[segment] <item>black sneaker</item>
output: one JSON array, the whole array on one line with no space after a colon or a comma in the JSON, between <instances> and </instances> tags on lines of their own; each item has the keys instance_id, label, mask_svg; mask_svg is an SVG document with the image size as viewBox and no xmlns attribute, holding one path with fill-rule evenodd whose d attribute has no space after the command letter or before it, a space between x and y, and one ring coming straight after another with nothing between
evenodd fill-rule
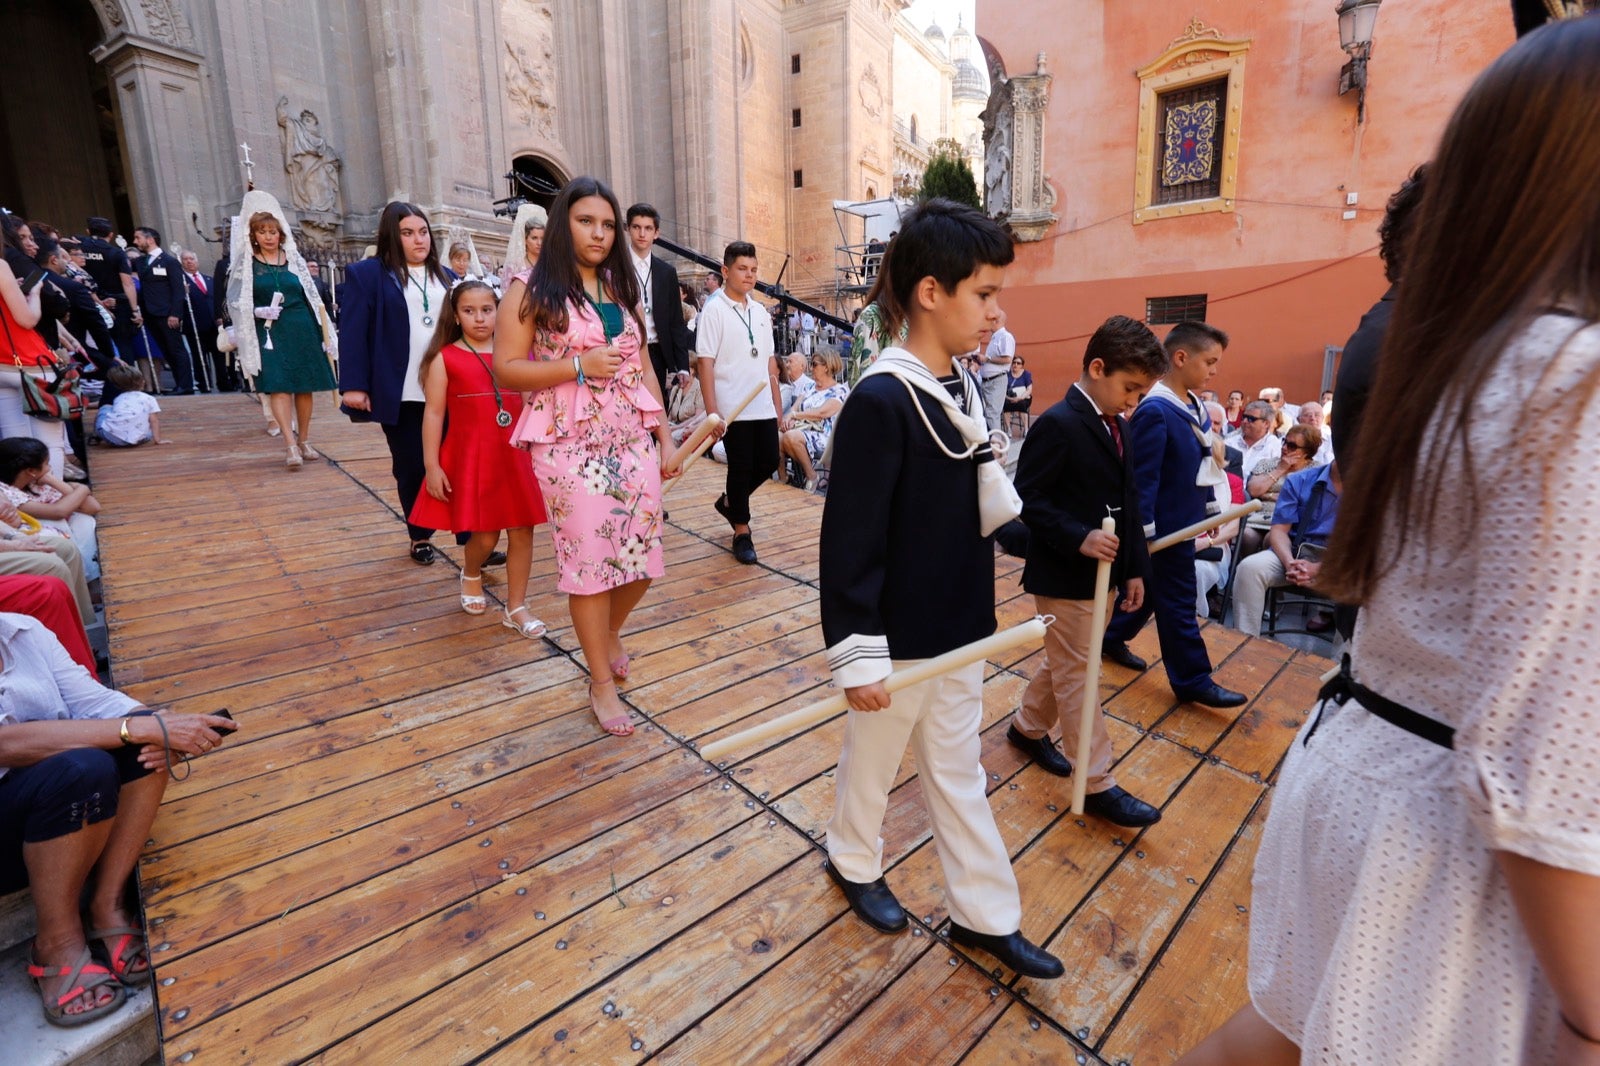
<instances>
[{"instance_id":1,"label":"black sneaker","mask_svg":"<svg viewBox=\"0 0 1600 1066\"><path fill-rule=\"evenodd\" d=\"M750 565L757 563L758 559L757 554L754 548L752 536L748 533L735 534L732 543L732 552L736 560L741 564Z\"/></svg>"}]
</instances>

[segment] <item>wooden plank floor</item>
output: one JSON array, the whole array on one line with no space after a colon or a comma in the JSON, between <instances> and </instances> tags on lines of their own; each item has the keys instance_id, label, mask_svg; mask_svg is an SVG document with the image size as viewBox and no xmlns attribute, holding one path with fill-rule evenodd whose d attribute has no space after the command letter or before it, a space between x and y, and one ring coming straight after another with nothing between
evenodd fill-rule
<instances>
[{"instance_id":1,"label":"wooden plank floor","mask_svg":"<svg viewBox=\"0 0 1600 1066\"><path fill-rule=\"evenodd\" d=\"M1109 664L1103 682L1123 784L1164 809L1164 821L1140 834L1068 815L1069 784L1028 765L1004 740L1005 724L1036 664L1037 652L990 664L982 741L995 812L1022 886L1026 933L1064 957L1069 975L1056 983L1018 979L941 941L943 882L908 754L884 828L890 883L919 921L908 934L883 937L853 918L820 868L841 719L747 754L720 773L691 746L816 699L829 687L816 608L818 498L770 485L753 501L761 567L739 567L725 551L726 527L708 505L723 469L707 461L671 496L666 578L651 589L626 637L635 663L624 692L640 722L633 738L607 738L589 714L576 643L554 584L549 536L537 537L533 606L552 631L535 643L457 609L455 566L409 563L380 431L347 423L320 397L314 440L333 460L288 473L253 401L227 396L169 399L162 420L174 446L94 454L115 679L135 697L192 712L231 707L242 732L171 787L142 866L167 1062L639 1062L1167 1063L1242 1003L1250 867L1276 768L1313 695L1323 660L1211 625L1204 630L1223 684L1258 695L1241 714L1175 705L1159 668L1139 677ZM1000 558L996 587L1002 625L1032 615L1015 560ZM1153 628L1134 647L1154 659Z\"/></svg>"}]
</instances>

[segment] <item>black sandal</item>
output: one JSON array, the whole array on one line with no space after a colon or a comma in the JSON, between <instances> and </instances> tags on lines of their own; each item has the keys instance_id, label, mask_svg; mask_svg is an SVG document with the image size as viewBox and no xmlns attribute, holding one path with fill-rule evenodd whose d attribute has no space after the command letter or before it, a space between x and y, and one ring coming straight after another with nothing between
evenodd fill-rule
<instances>
[{"instance_id":1,"label":"black sandal","mask_svg":"<svg viewBox=\"0 0 1600 1066\"><path fill-rule=\"evenodd\" d=\"M411 544L409 553L411 560L420 565L430 565L434 563L438 554L436 550L429 541L418 541Z\"/></svg>"}]
</instances>

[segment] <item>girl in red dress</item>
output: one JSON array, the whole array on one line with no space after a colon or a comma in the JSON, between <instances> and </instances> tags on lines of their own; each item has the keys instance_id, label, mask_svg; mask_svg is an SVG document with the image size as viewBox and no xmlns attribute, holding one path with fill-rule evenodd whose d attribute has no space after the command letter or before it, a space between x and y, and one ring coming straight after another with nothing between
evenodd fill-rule
<instances>
[{"instance_id":1,"label":"girl in red dress","mask_svg":"<svg viewBox=\"0 0 1600 1066\"><path fill-rule=\"evenodd\" d=\"M533 527L548 520L527 455L510 444L511 428L523 409L520 394L499 388L492 375L492 347L498 304L493 290L482 281L470 280L455 285L440 311L440 320L418 370L426 398L422 429L426 492L418 495L409 519L416 525L468 533L459 599L465 613L484 614L488 602L483 592L481 567L504 529L507 536L507 593L503 624L530 639L544 635L546 625L532 615L525 603L531 568Z\"/></svg>"}]
</instances>

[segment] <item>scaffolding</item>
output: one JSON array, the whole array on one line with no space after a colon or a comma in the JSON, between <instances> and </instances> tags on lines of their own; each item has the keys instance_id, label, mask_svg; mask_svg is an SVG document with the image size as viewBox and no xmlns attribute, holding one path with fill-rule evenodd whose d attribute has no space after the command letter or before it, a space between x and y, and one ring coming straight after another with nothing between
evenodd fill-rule
<instances>
[{"instance_id":1,"label":"scaffolding","mask_svg":"<svg viewBox=\"0 0 1600 1066\"><path fill-rule=\"evenodd\" d=\"M905 203L892 197L865 201L834 200L833 208L841 240L835 251L835 288L833 302L842 318L860 304L875 282L890 238L897 232Z\"/></svg>"}]
</instances>

